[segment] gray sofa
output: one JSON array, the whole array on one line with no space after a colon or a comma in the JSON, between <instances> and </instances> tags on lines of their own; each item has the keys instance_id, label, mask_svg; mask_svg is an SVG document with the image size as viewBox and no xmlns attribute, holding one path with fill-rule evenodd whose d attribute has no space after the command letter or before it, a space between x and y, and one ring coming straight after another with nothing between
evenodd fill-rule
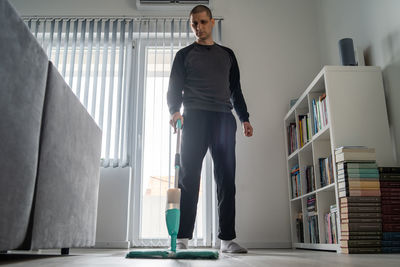
<instances>
[{"instance_id":1,"label":"gray sofa","mask_svg":"<svg viewBox=\"0 0 400 267\"><path fill-rule=\"evenodd\" d=\"M0 251L54 248L86 247L94 245L95 240L101 145L101 131L60 75L27 27L15 10L6 0L0 0L0 71Z\"/></svg>"}]
</instances>

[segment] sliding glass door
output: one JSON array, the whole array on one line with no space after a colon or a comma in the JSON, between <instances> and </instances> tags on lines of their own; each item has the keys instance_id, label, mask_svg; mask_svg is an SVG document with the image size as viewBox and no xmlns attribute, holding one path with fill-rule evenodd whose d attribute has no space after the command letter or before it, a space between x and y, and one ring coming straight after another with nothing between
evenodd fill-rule
<instances>
[{"instance_id":1,"label":"sliding glass door","mask_svg":"<svg viewBox=\"0 0 400 267\"><path fill-rule=\"evenodd\" d=\"M166 100L170 72L174 56L179 49L179 43L171 45L162 42L158 44L148 41L143 41L138 47L138 57L144 63L139 65L141 69L138 73L140 93L142 100L140 115L143 119L140 131L140 141L142 149L138 150L137 161L141 167L135 173L134 193L135 197L134 213L133 236L133 246L168 246L168 234L165 222L166 190L174 185L174 158L176 146L176 135L172 133L172 129L169 124L170 117ZM212 181L211 172L206 170L211 168L211 164L204 164L201 186L199 196L198 208L193 245L202 246L211 245L211 227L207 227L207 218L211 218L212 213L211 202L211 191L207 185Z\"/></svg>"}]
</instances>

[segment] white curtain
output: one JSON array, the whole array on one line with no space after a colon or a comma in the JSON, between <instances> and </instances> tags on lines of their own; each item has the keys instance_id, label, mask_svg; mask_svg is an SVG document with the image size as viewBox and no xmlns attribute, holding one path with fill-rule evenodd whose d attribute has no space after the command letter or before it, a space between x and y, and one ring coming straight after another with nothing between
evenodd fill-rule
<instances>
[{"instance_id":1,"label":"white curtain","mask_svg":"<svg viewBox=\"0 0 400 267\"><path fill-rule=\"evenodd\" d=\"M101 128L103 133L102 144L101 163L102 167L124 167L129 165L130 155L128 137L129 116L128 112L129 104L131 76L129 70L133 64L131 54L131 46L133 39L133 30L132 25L135 21L115 18L106 19L86 18L25 18L26 23L47 53L49 58L57 68L78 98Z\"/></svg>"}]
</instances>

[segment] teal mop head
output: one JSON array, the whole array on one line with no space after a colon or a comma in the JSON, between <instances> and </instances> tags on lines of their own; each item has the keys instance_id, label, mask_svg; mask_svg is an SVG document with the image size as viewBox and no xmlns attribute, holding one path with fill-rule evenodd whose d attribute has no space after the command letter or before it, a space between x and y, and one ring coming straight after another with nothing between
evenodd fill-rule
<instances>
[{"instance_id":1,"label":"teal mop head","mask_svg":"<svg viewBox=\"0 0 400 267\"><path fill-rule=\"evenodd\" d=\"M187 250L175 252L169 251L161 251L148 250L144 251L133 251L129 252L126 256L126 258L131 258L154 259L218 259L219 255L218 251L211 251L191 250Z\"/></svg>"},{"instance_id":2,"label":"teal mop head","mask_svg":"<svg viewBox=\"0 0 400 267\"><path fill-rule=\"evenodd\" d=\"M158 259L218 259L219 255L218 251L187 250L176 251L176 241L179 228L180 212L179 206L180 198L180 188L172 188L167 190L166 226L167 225L168 232L171 237L171 251L166 250L162 251L158 250L137 250L129 252L126 256L126 258L135 258Z\"/></svg>"}]
</instances>

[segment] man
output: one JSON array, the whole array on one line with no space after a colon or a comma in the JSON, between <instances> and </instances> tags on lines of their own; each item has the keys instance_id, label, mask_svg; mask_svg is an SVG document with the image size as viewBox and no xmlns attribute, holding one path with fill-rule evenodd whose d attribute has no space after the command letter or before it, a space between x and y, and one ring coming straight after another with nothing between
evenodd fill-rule
<instances>
[{"instance_id":1,"label":"man","mask_svg":"<svg viewBox=\"0 0 400 267\"><path fill-rule=\"evenodd\" d=\"M236 238L235 227L235 154L236 120L232 114L230 109L235 108L243 127L244 135L250 137L253 133L253 129L250 123L246 104L241 91L238 65L232 50L214 43L212 36L212 32L215 22L208 7L199 4L190 12L191 27L196 36L196 42L182 49L177 53L172 67L167 98L171 118L170 122L176 131L176 122L180 119L183 125L181 149L181 167L178 185L181 190L181 202L180 207L181 215L177 246L180 250L188 247L188 240L192 238L197 208L202 163L207 150L210 149L214 164L214 174L217 188L219 219L219 231L218 236L221 240L221 251L232 253L248 253L246 249L232 240ZM179 113L183 101L184 114Z\"/></svg>"}]
</instances>

